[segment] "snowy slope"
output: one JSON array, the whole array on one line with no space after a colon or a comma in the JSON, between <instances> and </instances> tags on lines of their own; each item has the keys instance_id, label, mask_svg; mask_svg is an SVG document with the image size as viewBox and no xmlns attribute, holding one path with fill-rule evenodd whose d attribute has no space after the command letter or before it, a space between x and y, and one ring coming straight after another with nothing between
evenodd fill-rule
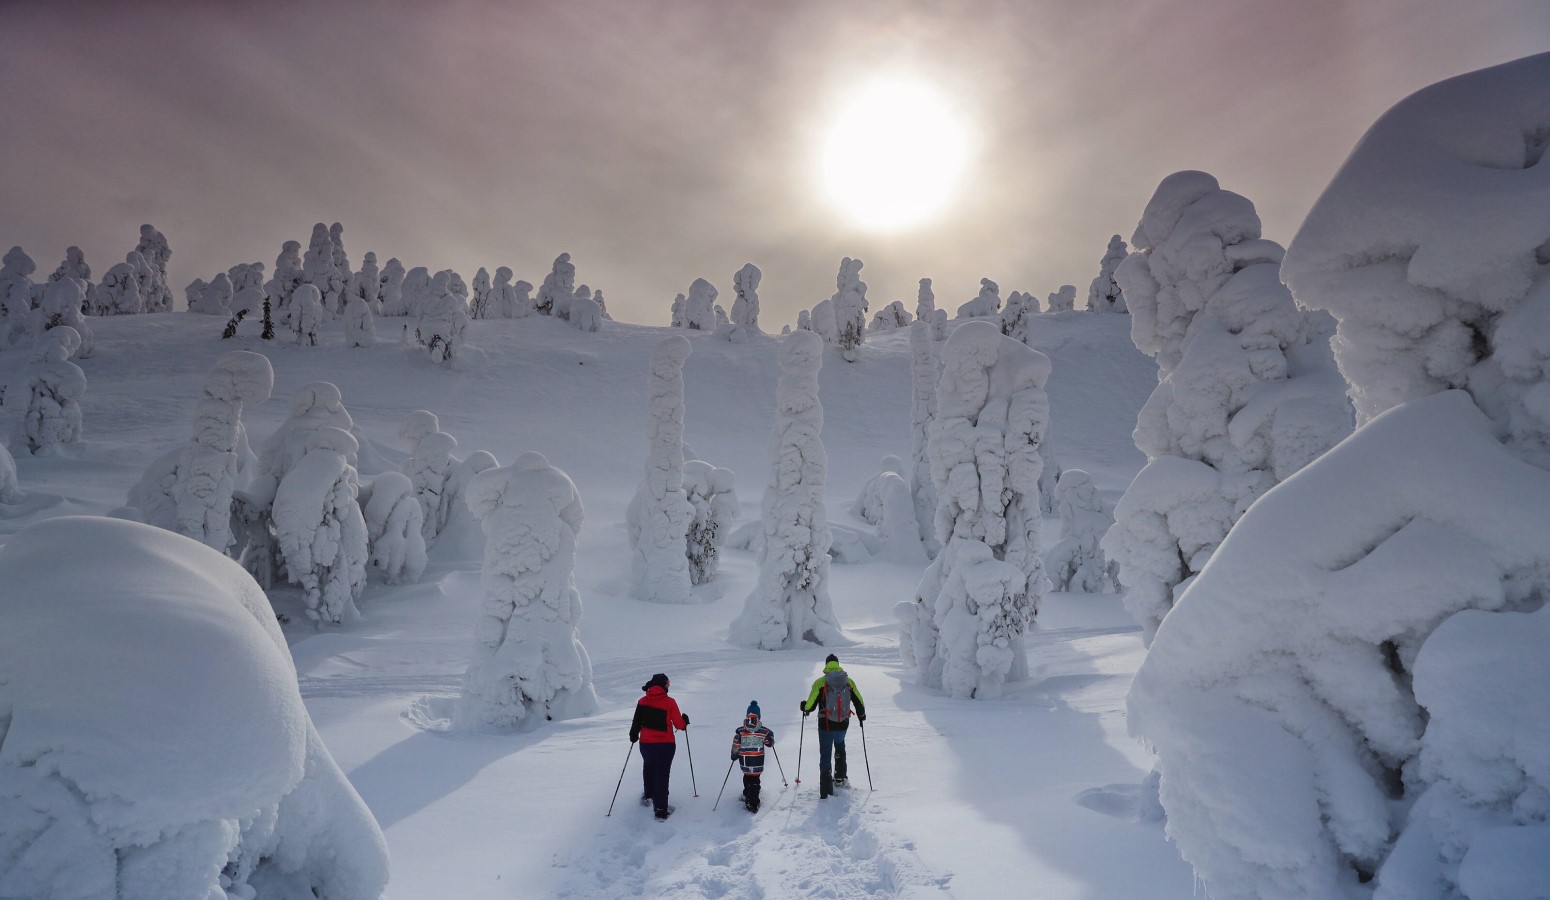
<instances>
[{"instance_id":1,"label":"snowy slope","mask_svg":"<svg viewBox=\"0 0 1550 900\"><path fill-rule=\"evenodd\" d=\"M413 408L432 409L459 443L459 457L484 448L504 462L535 449L572 475L587 507L576 576L586 611L580 634L594 662L601 713L516 736L448 733L445 722L469 653L479 594L477 529L465 518L436 549L421 584L391 588L373 580L360 602L362 621L320 634L302 622L299 595L276 591L308 709L333 755L378 818L392 853L391 897L909 896L1192 897L1193 879L1157 826L1127 819L1123 789L1106 794L1109 816L1075 802L1087 788L1139 783L1151 760L1125 733L1122 700L1142 654L1139 636L1113 597L1054 597L1027 647L1033 677L996 702L957 702L916 688L898 665L892 605L913 589L919 570L885 563L834 566L831 589L838 618L854 646L838 652L869 702L868 755L878 791L868 794L859 731L851 730L852 789L818 806L813 733L800 752L796 710L825 650L762 653L730 647L725 632L757 577L752 553L725 552L720 580L696 589L697 604L661 607L632 600L624 514L646 457L645 378L650 354L667 330L619 324L589 335L547 318L471 323L469 347L449 371L398 345L399 320L379 319L377 346L349 351L338 330L325 332L323 348L217 338L224 321L168 313L93 320L98 350L86 361L85 441L54 459L17 459L23 500L0 508L0 542L37 518L117 508L150 459L187 438L203 377L220 352L241 348L268 354L277 373L273 399L244 413L256 443L282 421L290 394L310 381L333 381L368 440L360 455L363 478L398 463L398 421ZM1068 313L1035 317L1033 345L1051 357L1052 441L1062 466L1086 468L1112 502L1144 461L1129 439L1137 411L1155 384L1155 366L1130 345L1127 317ZM687 442L702 459L736 471L743 523L756 518L765 480L776 365L772 337L737 345L692 332L693 354L685 365ZM845 510L883 455L909 453L908 335L871 335L857 364L828 355L821 376L831 521L861 527ZM632 757L613 817L603 816L629 747L625 734L640 685L657 670L671 674L674 694L690 716L699 799L693 799L684 744L673 769L674 818L658 825L638 806L639 762ZM789 780L802 753L803 784L783 789L778 769L765 775L766 807L754 819L727 799L710 811L725 766L728 736L750 698L762 702ZM13 398L25 387L26 353L0 352L0 378Z\"/></svg>"}]
</instances>

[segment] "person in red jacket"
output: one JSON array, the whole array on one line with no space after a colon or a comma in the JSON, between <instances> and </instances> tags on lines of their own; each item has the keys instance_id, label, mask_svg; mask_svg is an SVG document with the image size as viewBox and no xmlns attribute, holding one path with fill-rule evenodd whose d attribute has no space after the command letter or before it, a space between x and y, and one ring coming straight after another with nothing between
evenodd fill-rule
<instances>
[{"instance_id":1,"label":"person in red jacket","mask_svg":"<svg viewBox=\"0 0 1550 900\"><path fill-rule=\"evenodd\" d=\"M674 729L687 730L689 718L682 714L675 700L667 694L671 683L665 674L656 673L642 688L646 695L638 701L629 734L632 744L639 741L643 767L643 806L649 803L654 806L655 817L660 820L667 819L671 812L668 802L670 769L676 748Z\"/></svg>"}]
</instances>

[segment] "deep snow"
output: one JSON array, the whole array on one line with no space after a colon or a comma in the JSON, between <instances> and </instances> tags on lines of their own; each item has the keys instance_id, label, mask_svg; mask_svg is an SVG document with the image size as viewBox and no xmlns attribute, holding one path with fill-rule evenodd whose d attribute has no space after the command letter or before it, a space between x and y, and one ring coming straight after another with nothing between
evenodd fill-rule
<instances>
[{"instance_id":1,"label":"deep snow","mask_svg":"<svg viewBox=\"0 0 1550 900\"><path fill-rule=\"evenodd\" d=\"M264 352L276 370L274 398L243 410L248 433L260 445L285 417L289 396L313 381L336 383L362 435L361 480L399 466L398 424L413 409L433 410L464 452L489 450L505 465L527 450L542 452L574 478L588 513L578 541L576 578L584 611L579 634L592 659L600 713L513 735L448 730L479 607L482 535L469 517L453 517L420 583L388 587L374 571L354 622L319 632L306 620L296 588L274 590L308 710L330 751L378 819L392 853L391 897L1034 896L1045 898L1194 897L1194 878L1156 824L1136 822L1135 788L1151 766L1149 754L1125 733L1124 698L1144 650L1116 596L1050 595L1026 644L1031 676L995 701L958 701L918 687L898 661L894 602L912 596L922 567L882 562L832 566L830 593L850 646L837 651L869 701L866 753L877 790L869 793L860 732L852 730L852 788L818 804L813 733L800 738L795 708L827 649L767 653L730 646L726 630L758 578L752 552L724 550L718 579L695 588L691 605L646 604L633 598L625 516L646 452L645 376L651 352L668 330L615 323L592 335L546 317L472 322L450 368L399 344L403 318L381 318L374 347L347 349L339 324L326 325L317 348L246 336L220 341L224 319L175 313L96 319L96 354L84 360L83 440L53 458L16 458L22 498L0 507L0 542L37 519L118 508L149 462L182 441L214 359L232 348ZM1111 504L1143 463L1129 435L1157 369L1130 344L1128 317L1063 313L1034 316L1031 345L1050 356L1051 441L1063 465L1088 471ZM854 364L828 349L820 377L830 521L871 530L846 510L883 455L907 455L911 441L908 331L871 334ZM739 473L740 526L758 518L773 414L777 339L755 335L742 345L682 330L695 346L685 366L685 440L700 458ZM625 734L641 682L655 671L667 672L691 725L697 800L683 741L673 771L674 818L658 825L638 806L639 760L632 754L613 816L603 817L629 747ZM729 732L754 698L777 735L780 764L765 773L766 806L755 818L726 801L712 814ZM26 353L0 352L0 381L26 385ZM1060 532L1053 518L1044 524L1047 544Z\"/></svg>"}]
</instances>

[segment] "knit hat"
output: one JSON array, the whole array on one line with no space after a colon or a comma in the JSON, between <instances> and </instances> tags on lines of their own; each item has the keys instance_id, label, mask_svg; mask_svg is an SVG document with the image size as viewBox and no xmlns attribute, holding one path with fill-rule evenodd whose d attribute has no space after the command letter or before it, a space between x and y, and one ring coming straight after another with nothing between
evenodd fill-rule
<instances>
[{"instance_id":1,"label":"knit hat","mask_svg":"<svg viewBox=\"0 0 1550 900\"><path fill-rule=\"evenodd\" d=\"M757 701L751 701L747 709L746 714L756 716L756 717L761 715L759 706Z\"/></svg>"},{"instance_id":2,"label":"knit hat","mask_svg":"<svg viewBox=\"0 0 1550 900\"><path fill-rule=\"evenodd\" d=\"M670 683L667 675L662 673L658 673L653 675L647 683L642 688L643 692L653 686L659 686L666 690Z\"/></svg>"},{"instance_id":3,"label":"knit hat","mask_svg":"<svg viewBox=\"0 0 1550 900\"><path fill-rule=\"evenodd\" d=\"M825 658L825 663L838 663L839 661L838 657L835 654L831 653Z\"/></svg>"}]
</instances>

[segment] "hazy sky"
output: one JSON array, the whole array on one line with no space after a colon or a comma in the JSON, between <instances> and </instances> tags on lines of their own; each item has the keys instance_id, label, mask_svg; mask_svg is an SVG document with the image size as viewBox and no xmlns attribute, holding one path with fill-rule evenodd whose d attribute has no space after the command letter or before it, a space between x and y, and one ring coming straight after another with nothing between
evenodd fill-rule
<instances>
[{"instance_id":1,"label":"hazy sky","mask_svg":"<svg viewBox=\"0 0 1550 900\"><path fill-rule=\"evenodd\" d=\"M1267 236L1285 243L1330 176L1375 116L1412 91L1442 78L1550 48L1550 4L1540 0L1219 0L834 3L737 0L594 0L366 3L0 3L0 248L22 243L46 277L71 243L82 246L98 277L136 244L140 222L152 222L170 238L173 288L255 259L271 268L283 240L307 241L312 223L341 221L352 264L365 253L464 273L505 265L536 286L559 251L571 252L581 282L604 289L616 318L663 324L673 297L698 276L714 282L730 308L732 272L750 260L763 269L764 324L774 330L831 292L840 257L862 257L873 309L900 298L913 310L916 280L933 277L939 305L951 308L975 295L980 276L1042 297L1068 282L1084 297L1111 233L1128 236L1158 180L1177 169L1202 168L1258 204ZM904 233L870 233L833 208L818 188L816 149L849 88L896 72L937 83L971 125L979 149L951 205L939 218Z\"/></svg>"}]
</instances>

